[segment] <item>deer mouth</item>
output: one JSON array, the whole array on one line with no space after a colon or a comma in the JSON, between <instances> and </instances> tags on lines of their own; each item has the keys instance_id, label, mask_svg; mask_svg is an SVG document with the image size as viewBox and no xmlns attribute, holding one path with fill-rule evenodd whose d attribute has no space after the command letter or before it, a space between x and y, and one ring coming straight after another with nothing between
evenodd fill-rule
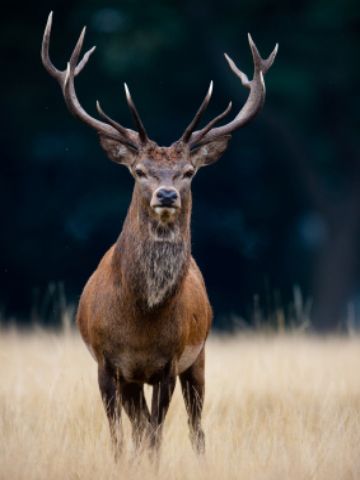
<instances>
[{"instance_id":1,"label":"deer mouth","mask_svg":"<svg viewBox=\"0 0 360 480\"><path fill-rule=\"evenodd\" d=\"M174 217L179 209L178 207L174 206L154 205L153 209L155 213L162 222L166 223L174 219Z\"/></svg>"},{"instance_id":2,"label":"deer mouth","mask_svg":"<svg viewBox=\"0 0 360 480\"><path fill-rule=\"evenodd\" d=\"M158 213L160 213L167 210L171 212L178 210L179 207L178 207L174 205L156 205L152 208Z\"/></svg>"},{"instance_id":3,"label":"deer mouth","mask_svg":"<svg viewBox=\"0 0 360 480\"><path fill-rule=\"evenodd\" d=\"M153 208L156 214L161 215L161 216L164 215L168 214L173 215L178 209L178 207L174 206L155 205Z\"/></svg>"}]
</instances>

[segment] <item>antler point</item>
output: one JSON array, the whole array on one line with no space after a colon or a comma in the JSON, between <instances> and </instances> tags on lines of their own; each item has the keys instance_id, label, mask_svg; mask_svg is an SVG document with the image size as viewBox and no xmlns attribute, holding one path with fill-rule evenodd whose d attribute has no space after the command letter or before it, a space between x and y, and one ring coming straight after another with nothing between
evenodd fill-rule
<instances>
[{"instance_id":1,"label":"antler point","mask_svg":"<svg viewBox=\"0 0 360 480\"><path fill-rule=\"evenodd\" d=\"M54 11L51 11L48 16L48 17L45 29L44 35L48 34L51 29L52 24L53 12Z\"/></svg>"},{"instance_id":2,"label":"antler point","mask_svg":"<svg viewBox=\"0 0 360 480\"><path fill-rule=\"evenodd\" d=\"M128 98L131 102L131 96L128 86L126 82L124 82L125 96L126 94L127 100Z\"/></svg>"},{"instance_id":3,"label":"antler point","mask_svg":"<svg viewBox=\"0 0 360 480\"><path fill-rule=\"evenodd\" d=\"M102 115L103 115L103 111L100 104L99 100L96 100L96 108L99 114Z\"/></svg>"}]
</instances>

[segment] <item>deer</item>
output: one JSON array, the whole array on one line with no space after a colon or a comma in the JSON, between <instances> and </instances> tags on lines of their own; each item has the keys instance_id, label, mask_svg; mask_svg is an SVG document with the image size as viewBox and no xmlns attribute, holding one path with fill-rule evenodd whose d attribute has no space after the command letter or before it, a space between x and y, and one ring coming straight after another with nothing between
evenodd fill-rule
<instances>
[{"instance_id":1,"label":"deer","mask_svg":"<svg viewBox=\"0 0 360 480\"><path fill-rule=\"evenodd\" d=\"M278 43L267 59L262 58L250 34L248 38L254 66L252 80L240 70L229 56L225 54L228 65L249 93L247 100L234 118L224 125L216 126L229 113L232 106L231 101L225 110L200 129L199 124L212 96L213 85L211 81L205 97L194 117L180 138L168 147L160 146L149 137L125 82L125 95L136 129L126 128L106 114L97 100L96 105L100 120L87 113L81 105L76 93L74 81L86 65L95 47L87 51L79 61L86 29L82 30L65 70L56 69L50 58L49 51L53 14L51 11L44 32L41 51L42 62L47 71L60 85L66 106L73 115L98 133L101 146L111 160L128 168L135 181L131 200L121 232L116 241L105 254L83 289L77 311L77 324L84 341L97 363L99 387L109 424L112 441L117 451L122 451L123 441L121 415L123 409L131 421L133 441L137 447L146 441L151 451L159 451L164 422L178 377L180 382L188 419L191 442L196 452L203 453L205 449L205 437L202 425L202 416L205 388L205 345L211 325L213 315L202 274L191 254L191 235L190 226L192 206L191 184L198 170L217 161L226 150L232 133L249 122L262 108L265 98L264 76L274 62L278 49ZM144 385L152 386L151 406L147 405L144 392Z\"/></svg>"}]
</instances>

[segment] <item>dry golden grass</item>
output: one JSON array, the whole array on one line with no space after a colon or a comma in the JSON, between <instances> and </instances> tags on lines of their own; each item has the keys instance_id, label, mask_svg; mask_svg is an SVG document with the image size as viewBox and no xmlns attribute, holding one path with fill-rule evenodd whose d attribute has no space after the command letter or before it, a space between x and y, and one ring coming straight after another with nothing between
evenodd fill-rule
<instances>
[{"instance_id":1,"label":"dry golden grass","mask_svg":"<svg viewBox=\"0 0 360 480\"><path fill-rule=\"evenodd\" d=\"M208 479L267 479L335 479L360 479L360 337L343 338L339 337L319 338L289 334L268 336L262 335L238 335L232 338L211 338L207 349L207 388L204 425L207 436L207 454L199 459L194 455L189 444L185 412L178 386L166 421L161 459L157 468L149 462L147 455L134 455L130 438L128 420L124 421L127 448L117 464L112 457L107 423L97 388L95 364L77 334L71 332L58 334L35 330L30 333L0 331L0 364L1 374L0 419L0 477L7 480L20 479L32 480L101 479Z\"/></svg>"}]
</instances>

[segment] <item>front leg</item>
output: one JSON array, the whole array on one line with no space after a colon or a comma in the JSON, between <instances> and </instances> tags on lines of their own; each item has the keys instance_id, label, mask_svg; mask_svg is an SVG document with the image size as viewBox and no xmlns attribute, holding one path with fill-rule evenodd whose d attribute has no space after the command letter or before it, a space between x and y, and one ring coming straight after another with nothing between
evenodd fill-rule
<instances>
[{"instance_id":1,"label":"front leg","mask_svg":"<svg viewBox=\"0 0 360 480\"><path fill-rule=\"evenodd\" d=\"M109 424L112 441L116 457L121 453L123 441L121 427L121 406L119 398L119 387L115 372L110 367L105 360L98 364L98 380L100 391L107 416Z\"/></svg>"},{"instance_id":2,"label":"front leg","mask_svg":"<svg viewBox=\"0 0 360 480\"><path fill-rule=\"evenodd\" d=\"M150 413L147 406L144 392L143 385L134 383L129 383L122 380L121 379L120 384L121 402L131 422L133 438L136 448L138 448L150 429Z\"/></svg>"},{"instance_id":3,"label":"front leg","mask_svg":"<svg viewBox=\"0 0 360 480\"><path fill-rule=\"evenodd\" d=\"M205 351L203 349L194 363L189 369L180 374L180 380L185 404L189 419L190 435L191 441L194 448L198 453L204 453L205 449L205 438L201 423L201 417L204 399L205 385L204 371L205 363Z\"/></svg>"},{"instance_id":4,"label":"front leg","mask_svg":"<svg viewBox=\"0 0 360 480\"><path fill-rule=\"evenodd\" d=\"M172 362L170 362L165 371L164 376L159 382L154 385L153 389L151 411L151 438L150 436L151 447L158 450L160 446L163 424L167 413L174 390L176 382L176 378Z\"/></svg>"}]
</instances>

